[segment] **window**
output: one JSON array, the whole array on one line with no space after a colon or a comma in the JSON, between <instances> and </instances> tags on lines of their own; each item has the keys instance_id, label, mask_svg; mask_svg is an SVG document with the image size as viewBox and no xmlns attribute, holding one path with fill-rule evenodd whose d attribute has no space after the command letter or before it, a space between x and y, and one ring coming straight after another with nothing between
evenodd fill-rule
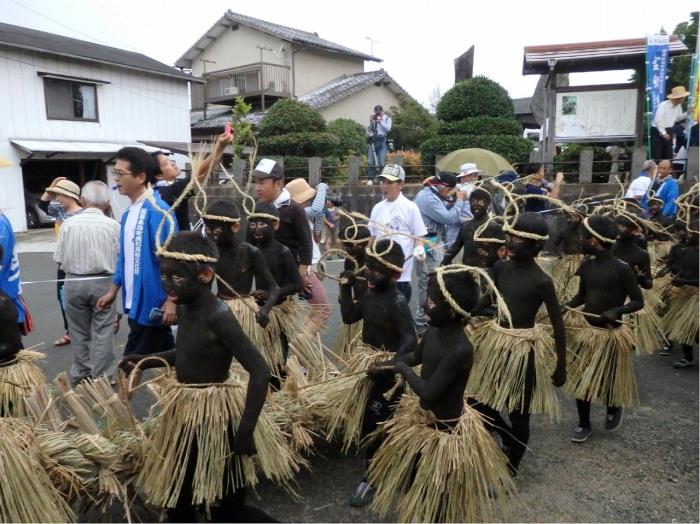
<instances>
[{"instance_id":1,"label":"window","mask_svg":"<svg viewBox=\"0 0 700 524\"><path fill-rule=\"evenodd\" d=\"M45 96L48 119L67 120L80 120L98 122L98 116L96 85L52 78L44 78Z\"/></svg>"}]
</instances>

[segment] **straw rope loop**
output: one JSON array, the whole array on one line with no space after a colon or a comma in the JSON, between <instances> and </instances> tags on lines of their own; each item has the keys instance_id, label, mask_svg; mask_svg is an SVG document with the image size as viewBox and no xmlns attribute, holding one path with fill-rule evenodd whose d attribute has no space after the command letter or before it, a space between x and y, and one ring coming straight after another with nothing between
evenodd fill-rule
<instances>
[{"instance_id":1,"label":"straw rope loop","mask_svg":"<svg viewBox=\"0 0 700 524\"><path fill-rule=\"evenodd\" d=\"M616 241L616 239L607 238L600 234L595 231L589 224L589 219L587 216L582 222L587 231L593 236L602 242L610 244L614 244Z\"/></svg>"},{"instance_id":2,"label":"straw rope loop","mask_svg":"<svg viewBox=\"0 0 700 524\"><path fill-rule=\"evenodd\" d=\"M326 250L321 256L317 264L317 271L320 278L328 278L340 282L343 280L340 276L333 275L326 272L323 263L331 254L338 254L344 257L345 259L350 261L353 266L352 272L356 275L360 270L359 264L355 258L344 250L342 249L335 248Z\"/></svg>"},{"instance_id":3,"label":"straw rope loop","mask_svg":"<svg viewBox=\"0 0 700 524\"><path fill-rule=\"evenodd\" d=\"M436 271L436 276L440 290L445 299L458 313L466 318L470 318L471 315L460 307L449 292L444 281L444 276L453 274L468 273L476 277L481 285L484 281L496 299L497 311L497 319L500 324L505 320L512 329L512 318L506 303L489 274L484 269L473 266L469 266L461 264L452 264L439 267Z\"/></svg>"},{"instance_id":4,"label":"straw rope loop","mask_svg":"<svg viewBox=\"0 0 700 524\"><path fill-rule=\"evenodd\" d=\"M226 216L213 215L205 213L200 213L200 217L204 220L216 221L226 223L240 223L241 219L239 218L228 217Z\"/></svg>"},{"instance_id":5,"label":"straw rope loop","mask_svg":"<svg viewBox=\"0 0 700 524\"><path fill-rule=\"evenodd\" d=\"M158 376L141 383L135 387L132 385L137 375L136 370L141 371L140 369L143 362L150 360L156 360L163 363L167 369L166 375L171 375L172 368L169 363L164 359L160 357L151 355L143 358L136 363L129 376L129 380L127 388L127 394L129 397L136 391L149 384L161 379L163 377Z\"/></svg>"},{"instance_id":6,"label":"straw rope loop","mask_svg":"<svg viewBox=\"0 0 700 524\"><path fill-rule=\"evenodd\" d=\"M500 216L492 216L480 226L475 230L473 238L475 242L504 244L506 239L491 238L482 236L485 232L489 225L493 222L498 222L505 223L504 217Z\"/></svg>"},{"instance_id":7,"label":"straw rope loop","mask_svg":"<svg viewBox=\"0 0 700 524\"><path fill-rule=\"evenodd\" d=\"M247 216L249 221L256 219L270 220L274 222L278 222L280 221L279 217L277 217L273 215L265 213L251 213Z\"/></svg>"}]
</instances>

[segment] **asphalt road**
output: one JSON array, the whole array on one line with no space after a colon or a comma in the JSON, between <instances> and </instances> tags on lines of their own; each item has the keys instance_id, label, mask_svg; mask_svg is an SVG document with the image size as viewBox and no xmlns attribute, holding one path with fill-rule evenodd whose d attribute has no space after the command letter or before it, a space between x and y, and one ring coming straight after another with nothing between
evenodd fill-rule
<instances>
[{"instance_id":1,"label":"asphalt road","mask_svg":"<svg viewBox=\"0 0 700 524\"><path fill-rule=\"evenodd\" d=\"M596 405L592 412L594 435L586 444L572 444L567 437L577 421L574 401L560 394L562 417L558 423L550 423L538 416L533 416L530 449L523 460L517 483L520 497L514 500L506 517L508 521L588 522L698 522L698 367L677 370L669 366L678 353L671 357L647 356L634 359L641 406L626 411L622 425L616 433L606 433L603 428L604 408ZM301 473L298 478L300 500L295 500L276 487L268 484L261 485L248 501L280 521L334 522L358 522L375 521L379 518L367 510L350 508L346 503L362 476L363 462L357 455L342 456L335 445L319 442L317 452L311 459L312 470ZM29 284L23 288L36 324L36 330L25 338L25 346L44 344L38 349L47 355L43 366L48 378L68 369L71 361L70 346L55 348L51 342L62 335L62 323L54 284ZM19 256L23 281L55 279L55 266L49 253L24 253ZM336 305L325 338L326 343L332 341L337 331L339 312ZM326 284L332 305L337 304L337 284L328 280ZM125 321L117 337L118 353L123 346L127 330ZM138 399L138 412L146 408L146 397Z\"/></svg>"}]
</instances>

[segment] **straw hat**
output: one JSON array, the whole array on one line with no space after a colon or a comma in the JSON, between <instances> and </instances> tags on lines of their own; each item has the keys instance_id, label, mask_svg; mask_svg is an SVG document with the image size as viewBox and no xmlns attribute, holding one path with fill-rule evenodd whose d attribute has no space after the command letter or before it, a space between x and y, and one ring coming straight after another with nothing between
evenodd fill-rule
<instances>
[{"instance_id":1,"label":"straw hat","mask_svg":"<svg viewBox=\"0 0 700 524\"><path fill-rule=\"evenodd\" d=\"M291 181L286 184L285 187L289 192L292 199L297 203L301 204L312 198L316 195L316 190L310 186L305 179L299 178Z\"/></svg>"},{"instance_id":2,"label":"straw hat","mask_svg":"<svg viewBox=\"0 0 700 524\"><path fill-rule=\"evenodd\" d=\"M672 89L671 93L667 96L668 99L672 99L683 98L689 95L690 93L682 86L677 86Z\"/></svg>"},{"instance_id":3,"label":"straw hat","mask_svg":"<svg viewBox=\"0 0 700 524\"><path fill-rule=\"evenodd\" d=\"M57 181L54 185L47 188L45 193L54 194L58 194L66 196L75 199L78 203L80 200L80 187L76 184L69 180L64 179Z\"/></svg>"}]
</instances>

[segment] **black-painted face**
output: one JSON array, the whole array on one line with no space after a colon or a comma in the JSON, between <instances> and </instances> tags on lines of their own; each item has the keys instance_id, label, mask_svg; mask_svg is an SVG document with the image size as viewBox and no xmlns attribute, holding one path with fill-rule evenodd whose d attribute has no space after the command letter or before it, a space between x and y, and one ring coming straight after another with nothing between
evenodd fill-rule
<instances>
[{"instance_id":1,"label":"black-painted face","mask_svg":"<svg viewBox=\"0 0 700 524\"><path fill-rule=\"evenodd\" d=\"M424 310L427 317L429 325L435 327L442 327L454 321L457 314L449 305L440 292L437 282L433 283L431 278L428 287L428 291L426 301L424 305Z\"/></svg>"},{"instance_id":2,"label":"black-painted face","mask_svg":"<svg viewBox=\"0 0 700 524\"><path fill-rule=\"evenodd\" d=\"M368 257L365 270L364 275L367 280L367 284L368 288L378 293L384 292L390 288L393 283L393 277L396 273L371 257Z\"/></svg>"},{"instance_id":3,"label":"black-painted face","mask_svg":"<svg viewBox=\"0 0 700 524\"><path fill-rule=\"evenodd\" d=\"M206 283L200 280L198 272L193 267L194 263L183 263L172 259L162 258L160 261L160 268L161 282L169 298L176 304L189 304L204 292L209 292L211 282Z\"/></svg>"},{"instance_id":4,"label":"black-painted face","mask_svg":"<svg viewBox=\"0 0 700 524\"><path fill-rule=\"evenodd\" d=\"M490 242L477 242L477 252L479 256L479 267L486 269L493 267L496 262L500 259L499 255L499 251L504 245Z\"/></svg>"},{"instance_id":5,"label":"black-painted face","mask_svg":"<svg viewBox=\"0 0 700 524\"><path fill-rule=\"evenodd\" d=\"M343 241L341 243L342 249L355 258L355 259L360 260L364 259L365 254L365 250L369 243L368 241L360 243L356 242L351 242Z\"/></svg>"},{"instance_id":6,"label":"black-painted face","mask_svg":"<svg viewBox=\"0 0 700 524\"><path fill-rule=\"evenodd\" d=\"M690 246L694 246L692 247L698 246L699 242L699 237L698 233L691 232L687 232L687 244Z\"/></svg>"},{"instance_id":7,"label":"black-painted face","mask_svg":"<svg viewBox=\"0 0 700 524\"><path fill-rule=\"evenodd\" d=\"M222 247L229 247L233 245L234 241L234 233L229 224L217 221L204 220L205 228L205 232L208 238L215 242L216 245Z\"/></svg>"},{"instance_id":8,"label":"black-painted face","mask_svg":"<svg viewBox=\"0 0 700 524\"><path fill-rule=\"evenodd\" d=\"M469 199L470 207L471 211L474 218L480 218L484 216L488 209L489 203L487 200L481 197L477 196Z\"/></svg>"},{"instance_id":9,"label":"black-painted face","mask_svg":"<svg viewBox=\"0 0 700 524\"><path fill-rule=\"evenodd\" d=\"M617 238L621 240L631 240L634 236L634 228L628 221L618 219L616 220L618 231Z\"/></svg>"},{"instance_id":10,"label":"black-painted face","mask_svg":"<svg viewBox=\"0 0 700 524\"><path fill-rule=\"evenodd\" d=\"M657 216L660 214L661 210L661 206L658 202L654 201L648 203L648 212L649 212L651 216Z\"/></svg>"},{"instance_id":11,"label":"black-painted face","mask_svg":"<svg viewBox=\"0 0 700 524\"><path fill-rule=\"evenodd\" d=\"M263 246L269 244L274 237L274 228L271 221L267 220L261 220L257 219L249 222L248 226L251 240L257 246Z\"/></svg>"},{"instance_id":12,"label":"black-painted face","mask_svg":"<svg viewBox=\"0 0 700 524\"><path fill-rule=\"evenodd\" d=\"M598 252L594 241L594 237L587 231L583 225L579 229L579 247L581 252L586 255L592 255Z\"/></svg>"},{"instance_id":13,"label":"black-painted face","mask_svg":"<svg viewBox=\"0 0 700 524\"><path fill-rule=\"evenodd\" d=\"M507 251L508 257L513 260L520 261L531 259L537 256L541 248L540 241L521 238L511 234L507 234L505 246Z\"/></svg>"}]
</instances>

